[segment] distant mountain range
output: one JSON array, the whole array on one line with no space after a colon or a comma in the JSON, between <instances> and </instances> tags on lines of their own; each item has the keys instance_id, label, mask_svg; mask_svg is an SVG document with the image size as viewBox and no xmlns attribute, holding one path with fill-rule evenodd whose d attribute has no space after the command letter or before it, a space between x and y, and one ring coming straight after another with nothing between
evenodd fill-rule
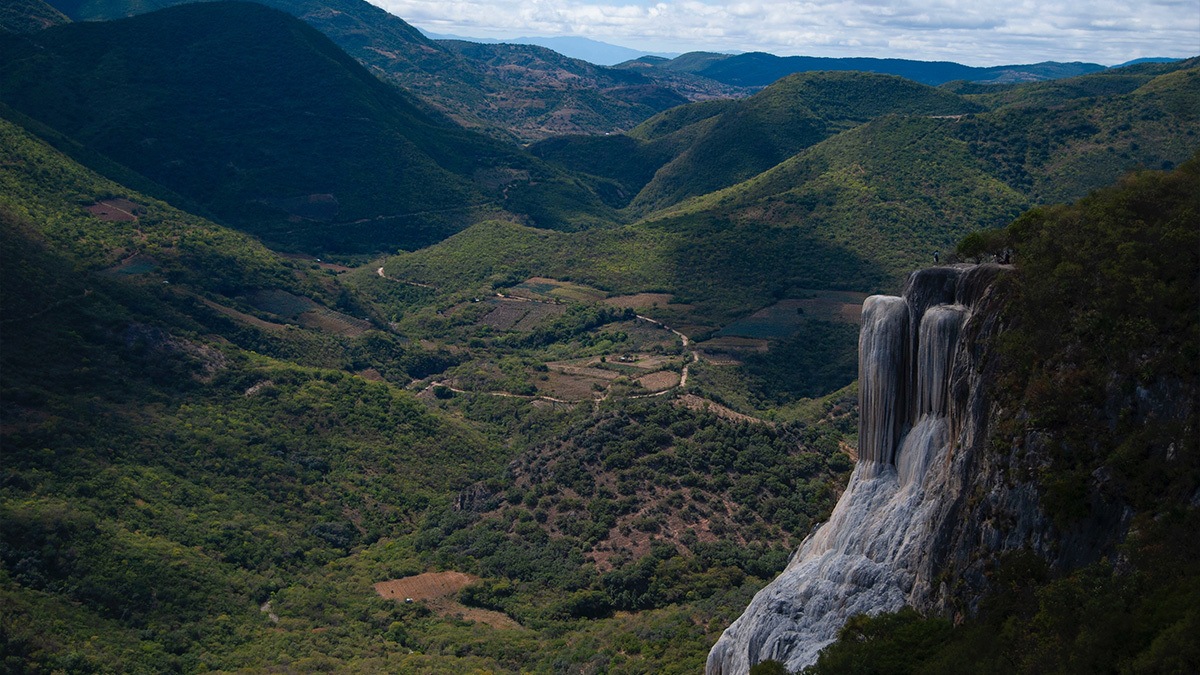
<instances>
[{"instance_id":1,"label":"distant mountain range","mask_svg":"<svg viewBox=\"0 0 1200 675\"><path fill-rule=\"evenodd\" d=\"M317 29L379 77L419 96L426 105L461 124L509 140L528 142L561 133L606 133L627 130L659 111L699 98L745 95L743 90L688 74L667 74L661 83L637 72L600 67L535 45L478 45L430 40L403 20L363 0L263 0L259 3L286 12ZM75 21L100 21L127 17L170 6L189 4L194 0L157 0L154 4L136 0L53 0L51 4Z\"/></svg>"},{"instance_id":2,"label":"distant mountain range","mask_svg":"<svg viewBox=\"0 0 1200 675\"><path fill-rule=\"evenodd\" d=\"M652 115L685 102L725 98L743 98L786 75L811 70L857 70L898 75L933 86L953 80L998 83L1036 81L1075 76L1105 69L1102 65L1047 63L976 68L954 63L885 59L840 59L809 57L782 57L761 53L731 55L722 53L652 54L582 38L520 38L504 43L474 38L432 40L406 21L363 0L257 0L307 22L381 78L417 95L425 105L461 124L507 140L533 142L561 134L602 134L628 131ZM0 26L16 33L62 20L93 21L126 17L195 0L50 0L53 10L42 0L18 0L0 13Z\"/></svg>"},{"instance_id":3,"label":"distant mountain range","mask_svg":"<svg viewBox=\"0 0 1200 675\"><path fill-rule=\"evenodd\" d=\"M539 46L551 49L566 56L599 65L610 66L647 56L671 59L681 55L677 53L670 53L643 51L581 37L519 37L508 39L481 38L432 33L418 28L429 38L435 40L452 40L474 42L485 44L522 44Z\"/></svg>"},{"instance_id":4,"label":"distant mountain range","mask_svg":"<svg viewBox=\"0 0 1200 675\"><path fill-rule=\"evenodd\" d=\"M1105 66L1093 63L1070 63L1046 62L1034 64L973 67L951 62L932 62L903 59L859 58L839 58L796 56L781 57L761 52L733 55L706 53L686 54L668 61L643 57L620 66L648 73L660 68L688 72L733 86L750 87L764 87L792 73L815 71L857 71L896 75L934 86L957 80L996 84L1039 81L1084 75L1105 70Z\"/></svg>"}]
</instances>

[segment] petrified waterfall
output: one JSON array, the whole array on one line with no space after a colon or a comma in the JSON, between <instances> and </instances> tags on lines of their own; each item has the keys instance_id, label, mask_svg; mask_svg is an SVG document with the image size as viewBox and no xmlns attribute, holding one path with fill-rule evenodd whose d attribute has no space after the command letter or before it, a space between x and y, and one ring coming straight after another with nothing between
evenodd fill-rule
<instances>
[{"instance_id":1,"label":"petrified waterfall","mask_svg":"<svg viewBox=\"0 0 1200 675\"><path fill-rule=\"evenodd\" d=\"M847 618L855 614L894 611L908 605L927 608L932 603L938 562L933 552L945 518L963 490L962 461L956 461L955 452L962 452L963 440L976 438L977 415L968 410L973 382L971 352L959 339L976 303L995 276L996 268L959 266L924 270L911 275L903 297L873 296L864 302L859 347L860 424L858 464L830 519L805 539L782 574L756 595L747 609L722 635L708 657L707 672L714 675L744 674L757 662L774 659L794 671L814 662L820 650L834 640Z\"/></svg>"}]
</instances>

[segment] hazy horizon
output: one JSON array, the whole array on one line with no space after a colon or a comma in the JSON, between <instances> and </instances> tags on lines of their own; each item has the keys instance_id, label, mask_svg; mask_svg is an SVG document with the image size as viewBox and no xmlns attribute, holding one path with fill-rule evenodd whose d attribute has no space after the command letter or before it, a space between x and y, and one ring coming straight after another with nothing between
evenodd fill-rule
<instances>
[{"instance_id":1,"label":"hazy horizon","mask_svg":"<svg viewBox=\"0 0 1200 675\"><path fill-rule=\"evenodd\" d=\"M988 6L956 0L899 0L895 2L783 1L705 2L698 0L674 2L629 1L622 4L588 0L538 0L530 3L511 0L370 0L377 5L427 32L488 39L582 37L638 51L677 53L696 51L731 52L763 51L782 56L903 58L927 61L951 61L976 67L1056 61L1078 61L1114 65L1144 57L1186 58L1200 53L1200 4L1187 0L1156 0L1128 3L1017 2Z\"/></svg>"}]
</instances>

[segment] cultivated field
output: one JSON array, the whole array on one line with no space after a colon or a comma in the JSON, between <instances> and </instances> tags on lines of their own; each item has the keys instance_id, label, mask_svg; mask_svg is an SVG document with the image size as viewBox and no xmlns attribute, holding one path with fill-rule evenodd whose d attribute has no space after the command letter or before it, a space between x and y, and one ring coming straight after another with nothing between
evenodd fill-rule
<instances>
[{"instance_id":1,"label":"cultivated field","mask_svg":"<svg viewBox=\"0 0 1200 675\"><path fill-rule=\"evenodd\" d=\"M495 298L486 301L495 306L493 310L480 319L480 323L498 330L506 330L527 331L532 330L544 320L565 313L567 306L558 304L511 299Z\"/></svg>"},{"instance_id":2,"label":"cultivated field","mask_svg":"<svg viewBox=\"0 0 1200 675\"><path fill-rule=\"evenodd\" d=\"M666 293L640 293L632 295L624 295L611 297L604 300L605 304L621 308L630 308L635 309L656 307L669 307L682 310L691 309L691 305L671 303L672 294Z\"/></svg>"},{"instance_id":3,"label":"cultivated field","mask_svg":"<svg viewBox=\"0 0 1200 675\"><path fill-rule=\"evenodd\" d=\"M603 300L605 293L597 289L582 285L543 277L533 277L508 289L505 294L539 300L549 299L587 303L594 303Z\"/></svg>"},{"instance_id":4,"label":"cultivated field","mask_svg":"<svg viewBox=\"0 0 1200 675\"><path fill-rule=\"evenodd\" d=\"M319 308L319 304L310 299L280 290L260 290L249 295L248 299L253 306L261 310L284 318L295 319L304 313Z\"/></svg>"},{"instance_id":5,"label":"cultivated field","mask_svg":"<svg viewBox=\"0 0 1200 675\"><path fill-rule=\"evenodd\" d=\"M92 214L100 220L118 222L129 222L136 221L140 215L145 214L145 207L127 199L115 198L100 201L85 208Z\"/></svg>"},{"instance_id":6,"label":"cultivated field","mask_svg":"<svg viewBox=\"0 0 1200 675\"><path fill-rule=\"evenodd\" d=\"M349 337L357 337L373 326L370 322L352 317L324 307L320 307L303 313L297 317L299 324L307 328L311 328Z\"/></svg>"},{"instance_id":7,"label":"cultivated field","mask_svg":"<svg viewBox=\"0 0 1200 675\"><path fill-rule=\"evenodd\" d=\"M680 378L679 374L672 371L658 371L643 376L636 381L647 390L654 392L665 390L678 385Z\"/></svg>"},{"instance_id":8,"label":"cultivated field","mask_svg":"<svg viewBox=\"0 0 1200 675\"><path fill-rule=\"evenodd\" d=\"M750 353L765 353L770 348L768 340L740 337L717 337L695 345L705 361L715 365L734 365L739 364L744 356Z\"/></svg>"}]
</instances>

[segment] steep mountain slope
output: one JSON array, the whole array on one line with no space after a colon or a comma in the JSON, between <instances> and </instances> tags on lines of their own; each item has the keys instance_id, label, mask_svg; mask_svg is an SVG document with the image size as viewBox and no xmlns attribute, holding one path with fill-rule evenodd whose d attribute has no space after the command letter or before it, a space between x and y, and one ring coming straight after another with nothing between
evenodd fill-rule
<instances>
[{"instance_id":1,"label":"steep mountain slope","mask_svg":"<svg viewBox=\"0 0 1200 675\"><path fill-rule=\"evenodd\" d=\"M980 110L979 106L951 93L892 76L857 73L817 73L792 76L743 101L701 103L671 110L652 118L627 135L636 142L617 137L602 139L556 139L533 146L532 152L570 167L617 181L627 194L637 191L629 206L634 214L645 214L747 179L770 168L803 149L848 128L881 115L898 114L935 116L959 115ZM604 158L610 156L619 161L605 165Z\"/></svg>"},{"instance_id":2,"label":"steep mountain slope","mask_svg":"<svg viewBox=\"0 0 1200 675\"><path fill-rule=\"evenodd\" d=\"M804 74L785 78L717 118L688 146L687 150L662 167L630 205L634 212L644 214L755 176L805 148L852 126L883 115L949 116L978 111L976 106L956 96L897 77L851 73L847 74Z\"/></svg>"},{"instance_id":3,"label":"steep mountain slope","mask_svg":"<svg viewBox=\"0 0 1200 675\"><path fill-rule=\"evenodd\" d=\"M489 130L509 139L535 140L557 133L604 133L629 129L656 112L687 100L641 74L606 68L567 58L543 48L508 45L488 45L430 40L405 21L363 0L260 0L262 4L287 12L313 26L380 77L413 92L463 125ZM54 0L54 5L76 20L89 21L120 18L196 0L160 0L150 3L127 0Z\"/></svg>"},{"instance_id":4,"label":"steep mountain slope","mask_svg":"<svg viewBox=\"0 0 1200 675\"><path fill-rule=\"evenodd\" d=\"M678 54L649 52L585 38L572 36L561 36L519 37L499 39L451 34L440 34L422 29L422 33L434 40L455 41L462 41L483 44L501 44L534 45L553 50L564 56L589 62L596 65L609 66L648 56L666 59Z\"/></svg>"},{"instance_id":5,"label":"steep mountain slope","mask_svg":"<svg viewBox=\"0 0 1200 675\"><path fill-rule=\"evenodd\" d=\"M123 163L227 220L280 246L313 250L369 251L425 245L469 224L480 212L497 213L506 206L537 202L536 211L521 211L543 227L572 227L596 222L605 210L586 190L558 176L515 148L429 116L410 98L376 79L318 32L282 13L250 3L204 3L184 6L116 22L77 24L3 41L3 102ZM569 204L556 214L555 204Z\"/></svg>"},{"instance_id":6,"label":"steep mountain slope","mask_svg":"<svg viewBox=\"0 0 1200 675\"><path fill-rule=\"evenodd\" d=\"M30 134L0 119L0 446L4 447L0 486L0 598L6 613L0 644L7 669L122 671L262 670L278 666L369 672L554 671L617 660L643 672L695 672L714 632L787 557L781 543L824 514L851 464L838 445L852 419L842 399L818 402L811 425L777 425L725 419L663 397L554 408L511 396L414 394L402 385L438 373L484 346L465 342L452 353L420 347L438 326L401 335L365 297L346 284L347 269L298 257L280 257L247 236L183 212L77 165ZM542 345L545 352L628 346L616 329L650 335L661 350L676 337L656 326L604 325ZM410 604L387 598L373 586L415 582L434 569L463 583ZM381 277L372 266L356 273L418 296L431 290ZM501 357L516 361L547 356L510 340ZM683 465L720 467L712 476L679 474ZM478 260L461 266L459 274L488 274ZM540 237L550 232L501 224Z\"/></svg>"},{"instance_id":7,"label":"steep mountain slope","mask_svg":"<svg viewBox=\"0 0 1200 675\"><path fill-rule=\"evenodd\" d=\"M204 656L191 648L224 650L245 638L214 638L226 628L253 633L265 625L258 607L283 576L303 575L379 534L432 495L467 484L503 455L474 430L426 410L412 395L344 373L353 354L393 360L402 352L373 346L382 335L369 322L336 313L354 304L328 276L305 263L280 258L249 238L175 209L81 168L21 130L0 120L0 286L3 466L0 595L7 611L2 643L7 667L166 671L199 669ZM306 300L327 319L339 316L358 337L282 323L280 317L251 306L255 290Z\"/></svg>"},{"instance_id":8,"label":"steep mountain slope","mask_svg":"<svg viewBox=\"0 0 1200 675\"><path fill-rule=\"evenodd\" d=\"M491 114L497 123L501 123L500 110L506 108L504 123L521 129L523 138L529 139L569 133L591 133L630 129L656 113L689 102L684 96L637 73L595 66L580 60L568 58L547 48L533 45L491 44L444 40L437 43L462 56L499 81L489 89L489 103L498 111Z\"/></svg>"},{"instance_id":9,"label":"steep mountain slope","mask_svg":"<svg viewBox=\"0 0 1200 675\"><path fill-rule=\"evenodd\" d=\"M1195 60L1121 75L1104 73L1073 81L1027 85L1004 94L1013 99L991 111L959 117L922 116L883 117L822 142L742 184L687 202L651 218L693 215L702 219L718 218L804 227L849 247L895 273L926 260L981 224L999 225L1029 205L1077 197L1137 166L1169 167L1188 158L1200 144L1194 106L1200 102L1200 65ZM1097 97L1094 91L1112 87L1113 94Z\"/></svg>"},{"instance_id":10,"label":"steep mountain slope","mask_svg":"<svg viewBox=\"0 0 1200 675\"><path fill-rule=\"evenodd\" d=\"M972 404L961 409L958 422L967 421L956 456L945 465L929 464L929 475L952 470L963 477L949 484L959 496L939 508L926 509L912 529L941 531L923 547L935 562L906 600L919 610L851 618L838 641L821 656L814 673L839 673L865 663L886 664L882 672L960 672L965 661L980 673L1094 672L1113 669L1141 672L1191 671L1200 660L1192 635L1197 624L1200 575L1195 549L1200 526L1200 443L1196 424L1200 395L1200 323L1195 308L1200 272L1200 157L1170 173L1144 172L1073 204L1031 211L1000 233L1003 245L1015 247L1016 272L996 289L992 329L963 330L964 342L979 341L955 352L956 370L975 360L975 373L956 372L949 390L952 397L970 393ZM937 588L920 584L932 577L945 581Z\"/></svg>"}]
</instances>

